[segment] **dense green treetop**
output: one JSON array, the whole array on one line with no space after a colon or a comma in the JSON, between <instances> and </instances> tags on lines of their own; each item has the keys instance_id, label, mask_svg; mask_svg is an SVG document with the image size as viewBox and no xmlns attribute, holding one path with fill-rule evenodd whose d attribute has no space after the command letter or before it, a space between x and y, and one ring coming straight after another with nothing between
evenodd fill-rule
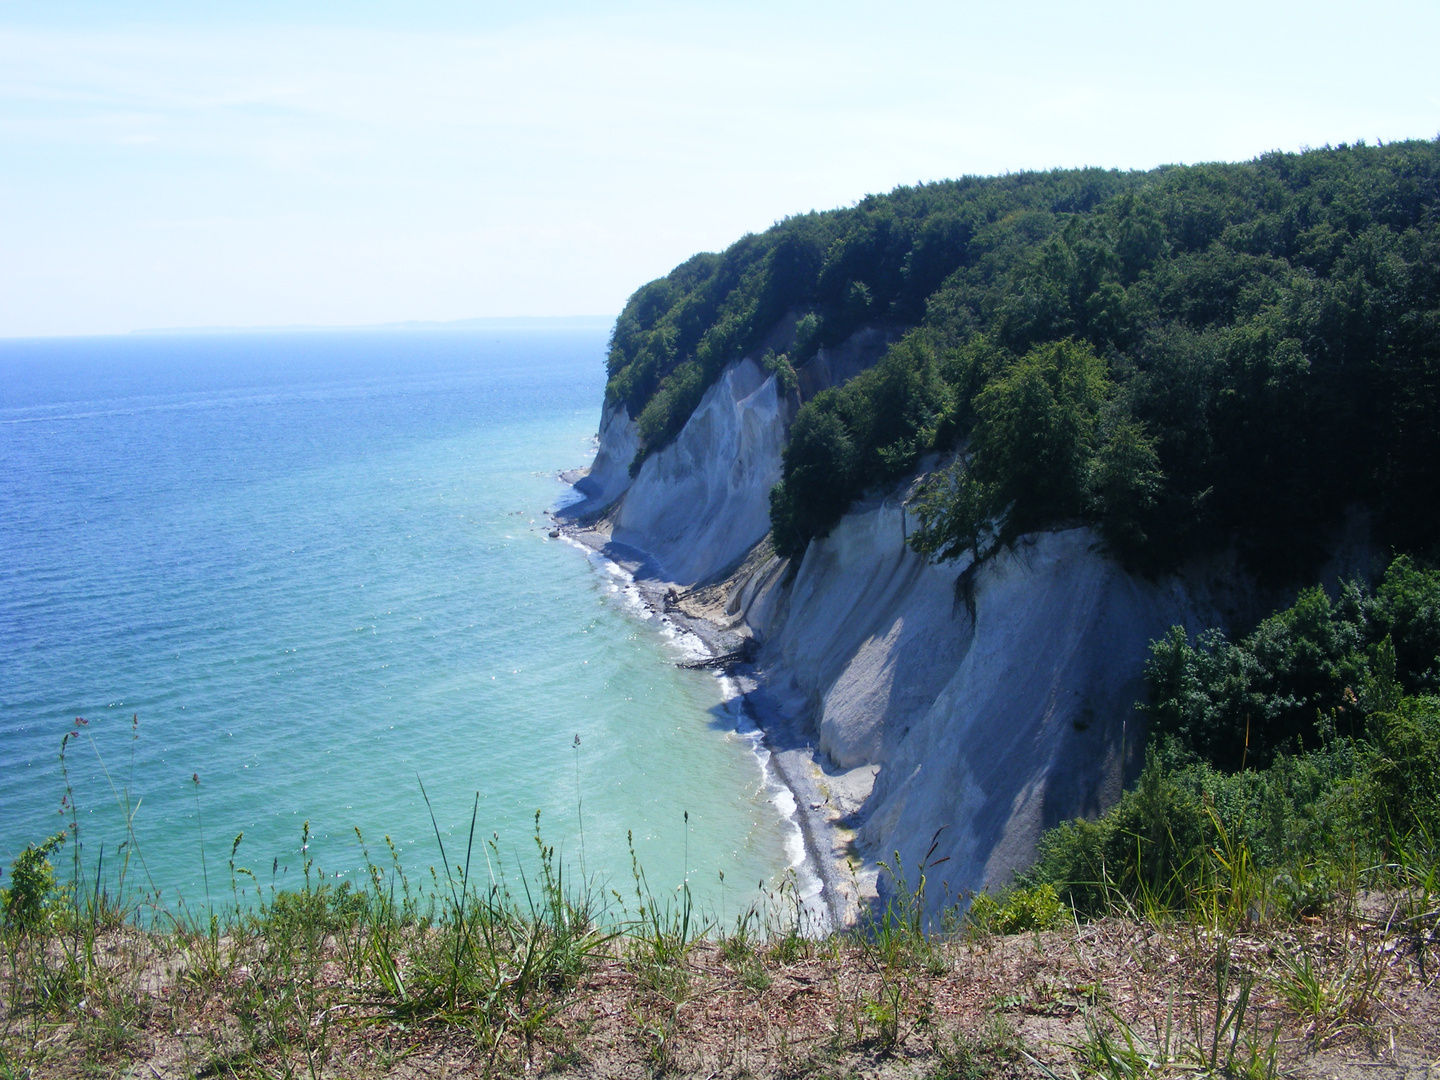
<instances>
[{"instance_id":1,"label":"dense green treetop","mask_svg":"<svg viewBox=\"0 0 1440 1080\"><path fill-rule=\"evenodd\" d=\"M747 235L721 254L700 254L634 293L620 316L611 339L607 401L623 403L638 422L649 451L664 445L676 435L706 389L729 362L751 350L786 312L813 312L812 331L792 344L789 358L797 367L823 346L838 343L863 324L884 323L906 326L921 323L930 297L957 268L994 255L1017 240L1048 235L1063 216L1086 213L1119 192L1144 181L1144 175L1092 169L964 179L897 189L887 196L869 196L853 208L794 216L759 235Z\"/></svg>"},{"instance_id":2,"label":"dense green treetop","mask_svg":"<svg viewBox=\"0 0 1440 1080\"><path fill-rule=\"evenodd\" d=\"M607 396L637 416L647 453L672 439L726 363L757 348L784 314L807 315L786 354L769 360L783 374L865 324L910 328L873 370L804 404L791 430L783 481L771 497L776 549L793 555L831 528L855 497L910 472L926 451L964 450L923 496L917 548L940 557L986 552L1027 529L1086 520L1098 526L1118 555L1140 569L1163 569L1195 551L1236 541L1254 569L1289 577L1310 573L1329 527L1352 505L1370 507L1382 539L1408 551L1432 549L1440 498L1440 142L1410 142L1262 156L1248 163L1161 168L1147 173L1069 170L927 184L867 198L853 208L791 218L716 255L700 255L632 296L613 331Z\"/></svg>"}]
</instances>

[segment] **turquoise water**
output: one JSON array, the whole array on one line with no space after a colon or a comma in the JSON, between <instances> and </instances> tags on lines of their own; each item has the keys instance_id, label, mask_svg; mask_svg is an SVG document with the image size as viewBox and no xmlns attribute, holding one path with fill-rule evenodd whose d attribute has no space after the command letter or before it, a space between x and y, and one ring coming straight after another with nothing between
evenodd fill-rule
<instances>
[{"instance_id":1,"label":"turquoise water","mask_svg":"<svg viewBox=\"0 0 1440 1080\"><path fill-rule=\"evenodd\" d=\"M705 905L736 910L787 867L793 828L777 808L751 743L738 733L714 675L675 668L680 645L628 603L626 582L566 542L550 539L543 512L568 492L554 474L588 459L603 391L605 330L254 334L0 342L0 860L64 826L60 740L77 729L64 760L77 807L84 864L121 865L125 801L138 806L129 875L172 901L229 900L229 844L244 831L236 861L267 885L293 883L300 872L302 824L308 819L316 868L348 877L361 865L356 826L376 852L391 835L414 878L440 860L421 782L456 862L478 792L478 831L511 860L533 851L534 818L571 867L627 887L631 873L626 831L657 894L688 880Z\"/></svg>"}]
</instances>

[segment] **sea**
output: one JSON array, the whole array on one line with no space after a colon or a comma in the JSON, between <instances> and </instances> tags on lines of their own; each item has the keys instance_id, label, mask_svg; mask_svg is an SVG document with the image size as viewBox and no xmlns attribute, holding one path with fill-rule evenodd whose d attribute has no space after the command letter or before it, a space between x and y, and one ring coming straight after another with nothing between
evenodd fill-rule
<instances>
[{"instance_id":1,"label":"sea","mask_svg":"<svg viewBox=\"0 0 1440 1080\"><path fill-rule=\"evenodd\" d=\"M720 677L676 666L696 645L646 609L621 569L551 533L546 512L574 496L557 475L590 459L603 395L607 325L598 322L425 329L164 334L0 341L0 859L6 869L25 846L69 829L71 840L51 857L63 881L146 898L147 911L221 911L311 881L352 882L397 858L416 890L445 883L446 868L520 889L539 872L537 834L572 884L633 907L636 891L681 903L687 888L697 910L724 922L783 890L803 857L791 802L765 769L765 753Z\"/></svg>"}]
</instances>

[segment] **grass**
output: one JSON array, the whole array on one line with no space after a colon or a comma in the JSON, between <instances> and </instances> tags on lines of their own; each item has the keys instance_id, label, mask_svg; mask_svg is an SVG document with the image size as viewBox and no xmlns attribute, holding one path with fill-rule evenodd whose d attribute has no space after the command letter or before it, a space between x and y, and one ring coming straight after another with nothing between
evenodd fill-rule
<instances>
[{"instance_id":1,"label":"grass","mask_svg":"<svg viewBox=\"0 0 1440 1080\"><path fill-rule=\"evenodd\" d=\"M442 902L407 904L395 867L375 868L368 889L337 888L317 877L240 918L150 930L125 922L80 929L78 954L72 913L56 911L46 930L6 930L0 1065L15 1077L108 1075L153 1062L160 1075L323 1077L466 1068L485 1074L823 1076L881 1070L893 1075L967 1078L1042 1074L1127 1077L1181 1074L1274 1077L1296 1056L1369 1038L1376 1005L1421 986L1414 954L1387 945L1408 940L1382 920L1331 912L1316 924L1219 934L1179 918L1158 925L1124 916L1012 934L912 934L904 917L795 944L781 923L742 918L727 929L704 923L680 943L683 909L659 918L630 909L606 923L586 912L586 896L566 895L559 870L511 890L466 878L463 857ZM1407 1038L1424 1040L1425 1022L1417 1016Z\"/></svg>"},{"instance_id":2,"label":"grass","mask_svg":"<svg viewBox=\"0 0 1440 1080\"><path fill-rule=\"evenodd\" d=\"M297 888L264 890L236 860L243 836L230 843L227 905L166 909L143 884L147 876L128 810L125 855L106 875L104 848L92 868L77 857L80 819L67 789L68 832L28 850L11 870L0 937L0 1079L116 1075L323 1078L413 1073L812 1076L871 1074L975 1080L991 1076L1227 1076L1270 1080L1302 1057L1346 1052L1381 1037L1434 1053L1437 862L1429 836L1391 837L1389 859L1344 874L1324 873L1324 899L1301 907L1275 901L1277 889L1299 887L1261 869L1223 829L1202 862L1131 901L1115 888L1112 910L1082 922L1049 885L1015 889L937 914L925 895L936 864L885 864L887 901L857 926L816 934L791 878L727 923L697 909L688 885L656 897L632 848L632 885L625 895L568 870L535 824L535 869L505 877L497 839L477 840L478 800L461 850L451 850L431 813L440 869L416 886L387 837L380 860L357 830L365 871L358 884L334 882L303 857ZM206 889L224 895L220 877L205 871Z\"/></svg>"}]
</instances>

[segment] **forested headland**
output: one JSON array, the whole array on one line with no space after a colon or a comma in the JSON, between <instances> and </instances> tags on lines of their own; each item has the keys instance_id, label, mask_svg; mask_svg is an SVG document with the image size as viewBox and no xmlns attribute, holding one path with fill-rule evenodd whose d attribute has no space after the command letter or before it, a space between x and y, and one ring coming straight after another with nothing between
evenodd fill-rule
<instances>
[{"instance_id":1,"label":"forested headland","mask_svg":"<svg viewBox=\"0 0 1440 1080\"><path fill-rule=\"evenodd\" d=\"M774 549L796 559L857 501L925 468L911 547L932 558L984 560L1028 532L1088 523L1129 571L1154 578L1216 551L1233 555L1250 579L1296 601L1256 626L1214 630L1192 641L1180 627L1153 644L1148 671L1149 760L1139 786L1100 821L1072 823L1049 835L1025 888L1052 887L1081 909L1100 911L1117 896L1175 903L1230 849L1268 873L1275 902L1293 913L1314 910L1356 867L1436 852L1440 798L1440 398L1440 142L1419 141L1266 154L1248 163L1164 167L1146 172L1059 170L907 186L844 209L791 217L716 254L698 255L632 296L612 335L607 400L636 418L643 443L632 470L677 434L711 382L738 355L757 355L792 393L803 364L865 327L887 328L898 339L872 369L798 407L770 507ZM1314 585L1346 522L1362 522L1385 579Z\"/></svg>"},{"instance_id":2,"label":"forested headland","mask_svg":"<svg viewBox=\"0 0 1440 1080\"><path fill-rule=\"evenodd\" d=\"M1148 572L1172 568L1193 553L1235 543L1252 569L1272 580L1304 581L1322 556L1326 532L1357 507L1371 511L1378 541L1406 551L1432 551L1440 486L1440 222L1440 143L1410 142L1263 155L1254 161L1127 172L1087 169L963 179L896 189L847 209L794 216L717 254L701 254L634 293L617 323L610 347L608 397L637 419L646 455L671 441L724 365L758 344L787 313L799 321L788 348L765 358L783 376L865 325L907 330L875 369L806 403L794 423L772 514L777 551L798 555L812 537L825 535L856 497L910 472L926 452L966 450L924 502L920 548L945 557L1068 520L1094 523L1122 561Z\"/></svg>"}]
</instances>

